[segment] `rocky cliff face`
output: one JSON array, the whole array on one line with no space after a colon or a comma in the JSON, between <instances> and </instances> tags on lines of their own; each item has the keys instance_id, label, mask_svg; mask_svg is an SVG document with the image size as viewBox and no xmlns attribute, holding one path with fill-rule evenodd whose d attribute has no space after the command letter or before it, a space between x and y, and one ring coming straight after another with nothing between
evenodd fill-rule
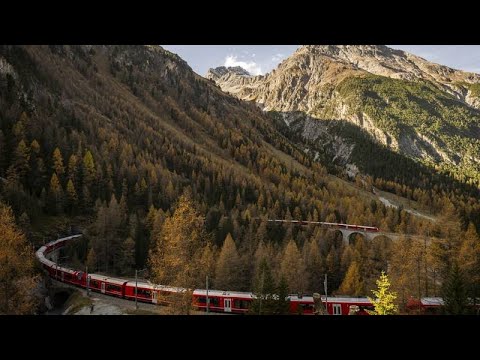
<instances>
[{"instance_id":1,"label":"rocky cliff face","mask_svg":"<svg viewBox=\"0 0 480 360\"><path fill-rule=\"evenodd\" d=\"M288 118L292 121L293 114L303 113L314 119L346 120L368 131L375 140L396 151L421 161L453 167L461 166L478 174L480 170L478 164L462 160L464 151L471 153L474 159L480 157L480 98L477 87L480 82L480 75L457 70L430 62L418 56L384 46L360 45L310 45L301 47L269 74L255 77L244 75L242 71L218 68L210 70L206 76L215 81L223 90L244 100L255 101L265 110L291 114ZM303 129L297 131L309 141L316 140Z\"/></svg>"}]
</instances>

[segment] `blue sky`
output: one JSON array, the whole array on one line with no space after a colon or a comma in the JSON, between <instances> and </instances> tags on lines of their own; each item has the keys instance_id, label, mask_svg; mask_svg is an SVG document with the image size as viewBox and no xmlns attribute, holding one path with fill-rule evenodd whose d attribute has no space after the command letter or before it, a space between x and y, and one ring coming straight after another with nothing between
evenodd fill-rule
<instances>
[{"instance_id":1,"label":"blue sky","mask_svg":"<svg viewBox=\"0 0 480 360\"><path fill-rule=\"evenodd\" d=\"M269 72L273 69L284 59L292 54L300 45L161 45L166 49L177 54L185 60L192 67L194 71L201 75L205 75L209 68L222 65L229 66L241 66L253 74L264 74ZM387 45L393 48L404 50L424 58L430 61L462 70L480 73L480 45Z\"/></svg>"}]
</instances>

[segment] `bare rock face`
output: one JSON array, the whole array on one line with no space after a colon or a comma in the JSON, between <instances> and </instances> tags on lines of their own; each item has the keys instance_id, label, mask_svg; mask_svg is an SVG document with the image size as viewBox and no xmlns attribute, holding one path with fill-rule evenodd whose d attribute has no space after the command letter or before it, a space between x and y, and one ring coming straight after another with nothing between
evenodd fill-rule
<instances>
[{"instance_id":1,"label":"bare rock face","mask_svg":"<svg viewBox=\"0 0 480 360\"><path fill-rule=\"evenodd\" d=\"M375 140L396 151L421 160L457 164L461 159L458 155L458 149L451 149L427 131L420 133L413 128L406 133L391 133L384 127L379 126L380 121L360 107L352 105L352 101L339 91L339 85L346 79L376 76L404 81L406 85L413 83L429 84L446 96L478 114L478 122L473 121L470 133L474 133L480 124L480 98L470 90L471 84L480 84L480 75L454 69L430 62L418 56L384 46L370 45L307 45L301 47L274 70L264 76L252 76L243 69L221 67L209 70L207 77L214 81L225 91L243 100L254 101L266 111L276 111L284 114L284 121L290 126L288 114L300 112L308 116L310 120L301 122L306 129L298 129L299 123L295 123L298 133L310 141L317 141L319 128L312 126L312 119L321 120L346 120L366 130ZM387 97L385 106L392 106L395 94L392 94L392 103ZM462 129L451 136L461 135ZM393 120L401 122L402 118Z\"/></svg>"}]
</instances>

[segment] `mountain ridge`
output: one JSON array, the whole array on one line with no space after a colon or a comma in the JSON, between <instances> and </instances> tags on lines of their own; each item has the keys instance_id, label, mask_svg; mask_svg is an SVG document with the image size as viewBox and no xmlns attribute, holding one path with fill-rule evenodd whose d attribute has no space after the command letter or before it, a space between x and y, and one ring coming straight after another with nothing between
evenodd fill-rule
<instances>
[{"instance_id":1,"label":"mountain ridge","mask_svg":"<svg viewBox=\"0 0 480 360\"><path fill-rule=\"evenodd\" d=\"M480 157L480 97L477 89L480 85L480 75L457 70L430 62L413 54L383 46L371 45L307 45L300 48L271 72L262 77L246 78L238 74L228 73L214 80L223 90L243 100L254 101L266 111L277 111L285 114L287 124L295 119L294 114L299 111L316 120L331 119L346 120L368 131L376 141L394 150L428 164L441 167L445 171L463 172L455 176L473 177L480 181L480 168L477 161ZM466 149L468 157L462 157Z\"/></svg>"}]
</instances>

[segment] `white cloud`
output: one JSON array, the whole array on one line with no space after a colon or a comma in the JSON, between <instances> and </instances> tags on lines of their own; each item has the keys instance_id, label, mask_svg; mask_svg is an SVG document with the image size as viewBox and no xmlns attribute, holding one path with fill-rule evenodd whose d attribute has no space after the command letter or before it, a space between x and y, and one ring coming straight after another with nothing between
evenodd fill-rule
<instances>
[{"instance_id":1,"label":"white cloud","mask_svg":"<svg viewBox=\"0 0 480 360\"><path fill-rule=\"evenodd\" d=\"M280 62L285 56L284 54L278 53L274 55L271 59L272 62Z\"/></svg>"},{"instance_id":2,"label":"white cloud","mask_svg":"<svg viewBox=\"0 0 480 360\"><path fill-rule=\"evenodd\" d=\"M262 73L261 66L257 64L257 63L253 61L247 62L243 61L239 61L235 55L228 55L225 59L225 61L224 66L228 67L232 67L239 66L243 68L253 75L261 75Z\"/></svg>"}]
</instances>

